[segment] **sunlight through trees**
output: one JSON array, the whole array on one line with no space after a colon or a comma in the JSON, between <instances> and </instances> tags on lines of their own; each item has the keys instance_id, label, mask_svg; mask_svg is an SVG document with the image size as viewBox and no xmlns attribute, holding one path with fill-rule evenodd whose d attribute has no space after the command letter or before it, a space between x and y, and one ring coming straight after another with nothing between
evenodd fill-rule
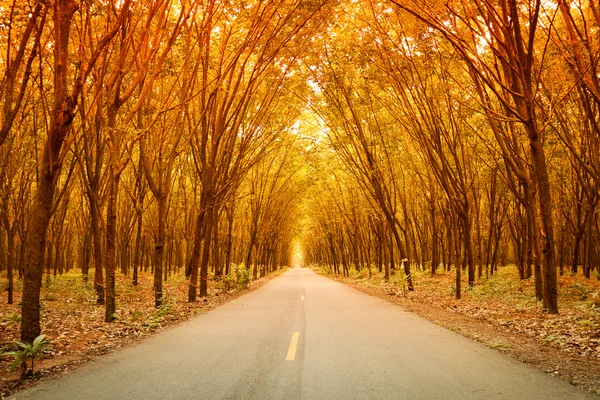
<instances>
[{"instance_id":1,"label":"sunlight through trees","mask_svg":"<svg viewBox=\"0 0 600 400\"><path fill-rule=\"evenodd\" d=\"M270 1L176 0L25 1L1 0L0 5L0 99L0 281L10 303L22 302L21 339L30 343L41 333L40 304L43 278L75 269L95 288L96 303L105 305L105 322L112 322L118 309L115 276L128 275L135 287L140 274L153 274L154 306L163 304L163 283L176 274L186 274L189 302L210 296L208 280L222 280L240 267L254 280L284 266L325 265L334 273L349 276L351 271L382 272L384 281L399 273L409 290L419 289L413 271L453 271L455 298L502 267L514 265L521 279L534 279L536 297L550 313L559 313L557 275L571 273L595 280L600 272L600 223L597 205L600 198L600 10L594 1L567 2L502 0L434 2L417 0L274 0ZM22 293L15 293L15 280L22 280Z\"/></svg>"}]
</instances>

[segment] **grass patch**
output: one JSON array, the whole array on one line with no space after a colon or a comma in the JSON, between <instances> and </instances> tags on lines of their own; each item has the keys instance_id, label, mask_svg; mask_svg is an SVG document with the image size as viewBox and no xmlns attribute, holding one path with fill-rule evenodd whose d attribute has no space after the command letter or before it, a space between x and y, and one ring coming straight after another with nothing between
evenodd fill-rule
<instances>
[{"instance_id":1,"label":"grass patch","mask_svg":"<svg viewBox=\"0 0 600 400\"><path fill-rule=\"evenodd\" d=\"M510 350L510 346L500 341L492 341L488 343L488 345L489 347L495 350L506 351Z\"/></svg>"}]
</instances>

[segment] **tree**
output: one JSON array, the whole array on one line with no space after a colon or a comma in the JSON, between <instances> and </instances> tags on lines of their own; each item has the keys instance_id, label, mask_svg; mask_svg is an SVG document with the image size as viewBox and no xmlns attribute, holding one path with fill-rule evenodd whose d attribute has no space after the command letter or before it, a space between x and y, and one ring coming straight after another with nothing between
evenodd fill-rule
<instances>
[{"instance_id":1,"label":"tree","mask_svg":"<svg viewBox=\"0 0 600 400\"><path fill-rule=\"evenodd\" d=\"M502 0L496 3L489 2L479 3L463 7L459 4L449 4L443 12L418 0L405 3L389 0L394 4L442 34L457 52L467 67L489 119L492 129L496 128L498 120L510 119L519 123L527 137L533 172L533 184L536 189L541 222L542 250L544 266L544 306L552 313L558 313L555 259L555 246L552 201L547 161L543 141L545 124L540 118L549 115L537 100L540 71L544 66L544 50L538 51L538 32L542 1L537 0L522 6L515 0ZM502 112L495 113L488 105L490 96L500 103ZM489 53L481 50L481 42Z\"/></svg>"},{"instance_id":2,"label":"tree","mask_svg":"<svg viewBox=\"0 0 600 400\"><path fill-rule=\"evenodd\" d=\"M54 65L53 98L49 125L43 152L35 198L30 217L28 239L29 264L25 270L22 303L21 340L30 343L40 334L39 301L43 269L44 253L46 241L46 231L50 220L57 179L60 173L64 156L63 145L73 123L80 93L87 78L100 55L118 31L121 21L120 17L114 24L108 25L105 33L101 36L89 55L80 54L80 61L75 67L68 62L72 23L74 14L79 8L74 0L56 0L53 5L52 15L53 19L53 51ZM70 69L75 69L75 78L70 85L68 79ZM83 12L89 12L89 6Z\"/></svg>"},{"instance_id":3,"label":"tree","mask_svg":"<svg viewBox=\"0 0 600 400\"><path fill-rule=\"evenodd\" d=\"M204 17L198 27L202 49L202 64L198 81L199 95L189 104L194 106L196 112L187 114L187 125L192 135L191 144L198 177L202 184L194 237L194 247L188 268L190 279L188 300L192 302L196 300L199 272L200 283L199 294L203 297L207 295L207 279L210 250L216 221L222 204L229 200L244 176L256 162L262 158L266 150L281 131L280 118L268 119L275 116L274 110L286 81L291 64L288 56L283 50L298 34L321 7L320 3L304 8L299 1L281 1L267 3L258 3L251 7L243 9L237 5L223 5L217 10L217 1L210 1L205 8ZM210 59L218 60L211 64Z\"/></svg>"},{"instance_id":4,"label":"tree","mask_svg":"<svg viewBox=\"0 0 600 400\"><path fill-rule=\"evenodd\" d=\"M149 95L176 40L179 36L184 22L191 14L196 6L196 2L181 2L177 13L173 16L171 10L175 3L168 1L155 1L149 7L139 4L140 12L136 13L126 4L122 7L127 10L125 23L121 26L119 42L120 49L111 72L104 83L107 101L106 130L108 136L107 145L109 152L108 181L108 201L106 223L106 251L105 260L106 282L106 322L112 321L116 310L115 297L117 206L120 178L129 161L127 156L134 142L130 136L130 125ZM156 297L157 306L160 302L162 270L159 266L155 285L157 292ZM136 91L139 91L129 110L120 114L121 108L131 99ZM129 86L125 86L126 78L131 79Z\"/></svg>"},{"instance_id":5,"label":"tree","mask_svg":"<svg viewBox=\"0 0 600 400\"><path fill-rule=\"evenodd\" d=\"M404 268L408 283L409 290L413 290L409 256L406 245L406 227L402 226L396 213L399 195L394 172L394 164L390 155L391 149L389 130L391 128L384 109L373 93L366 74L362 76L344 71L338 60L343 59L339 53L327 54L323 68L323 74L315 79L321 79L321 90L327 101L324 108L315 111L321 115L327 125L327 133L333 146L348 168L352 170L362 190L367 192L373 205L384 218L395 240ZM356 62L367 63L366 59L358 56ZM400 229L405 233L405 241L400 236Z\"/></svg>"}]
</instances>

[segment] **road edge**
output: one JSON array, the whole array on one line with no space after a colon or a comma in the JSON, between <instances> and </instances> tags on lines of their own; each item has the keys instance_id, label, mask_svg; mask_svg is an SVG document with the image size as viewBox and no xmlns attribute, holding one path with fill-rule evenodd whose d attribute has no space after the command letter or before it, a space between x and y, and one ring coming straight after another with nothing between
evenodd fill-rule
<instances>
[{"instance_id":1,"label":"road edge","mask_svg":"<svg viewBox=\"0 0 600 400\"><path fill-rule=\"evenodd\" d=\"M350 278L328 274L311 268L315 273L369 295L379 298L413 313L422 318L462 336L477 342L550 375L557 377L571 385L594 394L600 398L600 359L582 356L573 356L563 350L541 344L533 339L494 325L490 322L458 314L441 306L418 303L409 298L394 295L382 289L364 286L359 284ZM597 379L589 379L593 375ZM537 357L533 356L536 352Z\"/></svg>"},{"instance_id":2,"label":"road edge","mask_svg":"<svg viewBox=\"0 0 600 400\"><path fill-rule=\"evenodd\" d=\"M35 386L42 382L60 377L71 373L83 367L89 363L110 355L127 348L133 347L157 335L168 331L218 308L254 291L261 288L274 279L278 277L290 268L285 267L250 282L247 288L229 293L225 296L221 295L218 303L210 303L198 313L185 316L142 336L117 338L122 342L120 346L109 349L105 352L101 353L92 352L74 356L72 355L64 355L65 363L58 359L56 364L48 368L43 368L36 371L34 375L23 380L19 379L13 379L4 381L0 381L0 400L3 400L21 391Z\"/></svg>"}]
</instances>

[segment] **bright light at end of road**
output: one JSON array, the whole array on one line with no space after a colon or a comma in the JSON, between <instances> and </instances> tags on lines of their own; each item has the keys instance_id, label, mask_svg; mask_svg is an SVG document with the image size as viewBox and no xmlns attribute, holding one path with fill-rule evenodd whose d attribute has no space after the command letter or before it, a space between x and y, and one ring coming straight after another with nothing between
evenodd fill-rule
<instances>
[{"instance_id":1,"label":"bright light at end of road","mask_svg":"<svg viewBox=\"0 0 600 400\"><path fill-rule=\"evenodd\" d=\"M293 246L293 252L291 260L291 267L294 268L300 268L304 267L304 258L303 249L301 243L297 241Z\"/></svg>"}]
</instances>

